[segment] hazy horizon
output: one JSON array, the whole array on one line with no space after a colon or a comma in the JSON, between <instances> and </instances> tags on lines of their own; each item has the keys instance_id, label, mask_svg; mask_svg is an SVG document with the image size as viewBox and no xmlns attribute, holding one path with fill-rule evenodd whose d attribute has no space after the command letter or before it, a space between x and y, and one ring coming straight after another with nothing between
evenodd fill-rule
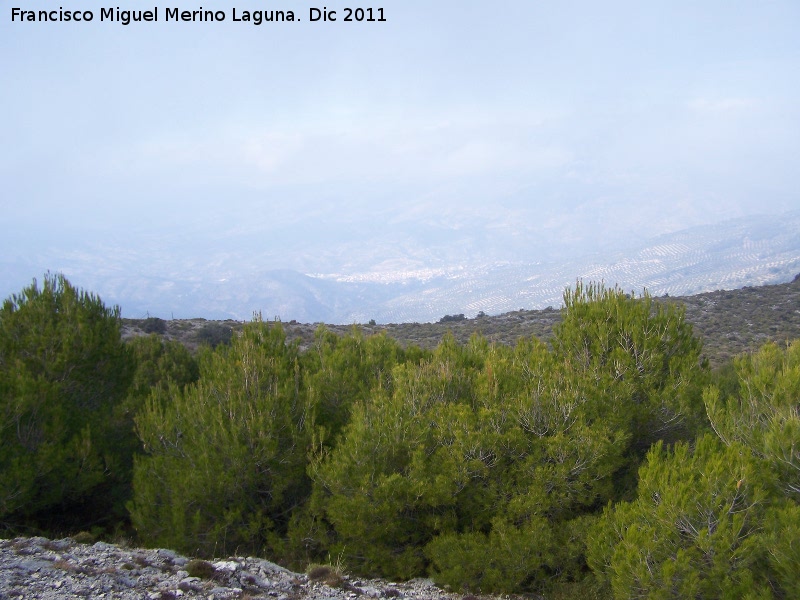
<instances>
[{"instance_id":1,"label":"hazy horizon","mask_svg":"<svg viewBox=\"0 0 800 600\"><path fill-rule=\"evenodd\" d=\"M103 298L118 294L120 278L127 276L130 299L155 285L179 287L211 277L221 303L240 292L232 287L267 272L284 270L329 280L420 282L468 270L614 256L661 236L740 218L783 214L800 208L796 180L800 159L800 83L794 75L800 62L800 5L795 2L566 2L548 5L518 0L494 3L393 1L383 4L386 23L308 23L309 3L208 2L203 5L228 14L222 23L100 23L100 1L87 0L66 8L95 11L92 23L12 23L10 7L0 19L0 110L0 183L3 269L0 294L5 298L48 270L73 274L82 287L99 281ZM231 9L294 9L301 22L254 25L232 22ZM32 0L24 8L53 10L45 0ZM342 17L345 3L325 2ZM153 8L130 2L123 9ZM189 11L200 5L175 4Z\"/></svg>"}]
</instances>

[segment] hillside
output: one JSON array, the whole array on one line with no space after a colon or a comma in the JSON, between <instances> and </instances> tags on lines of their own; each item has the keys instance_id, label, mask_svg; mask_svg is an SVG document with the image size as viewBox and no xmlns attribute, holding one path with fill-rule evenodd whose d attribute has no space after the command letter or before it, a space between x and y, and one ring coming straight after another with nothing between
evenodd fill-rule
<instances>
[{"instance_id":1,"label":"hillside","mask_svg":"<svg viewBox=\"0 0 800 600\"><path fill-rule=\"evenodd\" d=\"M768 339L779 343L800 337L800 274L790 283L711 292L681 297L660 296L658 302L674 302L685 307L687 317L704 343L704 353L713 366L718 366L736 354L756 349ZM542 310L519 310L495 316L479 316L475 318L433 323L414 323L361 325L325 325L329 329L343 334L356 326L366 335L384 332L404 344L414 344L426 348L433 348L447 331L451 331L457 340L464 343L473 333L480 333L493 342L512 345L519 337L534 336L548 340L553 327L560 319L561 310L549 308ZM211 321L204 319L190 319L163 321L155 319L124 319L124 336L131 336L163 331L164 336L194 348L203 341L223 341L230 332L239 330L243 323L238 321ZM299 340L302 347L310 346L319 323L307 324L291 321L283 324L289 338Z\"/></svg>"}]
</instances>

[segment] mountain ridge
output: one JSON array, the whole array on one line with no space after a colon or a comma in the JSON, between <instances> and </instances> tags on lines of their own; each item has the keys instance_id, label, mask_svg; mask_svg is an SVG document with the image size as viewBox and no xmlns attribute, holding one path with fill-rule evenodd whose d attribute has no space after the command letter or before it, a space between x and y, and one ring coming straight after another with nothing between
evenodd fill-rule
<instances>
[{"instance_id":1,"label":"mountain ridge","mask_svg":"<svg viewBox=\"0 0 800 600\"><path fill-rule=\"evenodd\" d=\"M373 319L380 323L431 322L448 313L464 313L472 317L480 312L498 314L522 308L531 309L560 306L563 291L578 279L597 280L638 292L645 288L655 295L682 295L754 285L773 284L787 281L800 270L800 211L784 215L736 219L719 224L698 227L660 236L637 248L562 261L494 261L490 264L469 263L428 271L405 278L398 277L396 270L368 270L328 276L318 274L312 275L287 269L256 270L244 277L231 277L223 287L206 285L207 299L193 309L209 317L247 318L256 310L267 316L299 321L339 323L367 322ZM199 287L191 295L197 297L201 292Z\"/></svg>"},{"instance_id":2,"label":"mountain ridge","mask_svg":"<svg viewBox=\"0 0 800 600\"><path fill-rule=\"evenodd\" d=\"M656 303L673 303L684 308L686 317L704 343L704 355L714 367L721 365L742 352L753 351L769 340L778 343L800 338L800 273L789 282L780 284L744 287L736 290L720 290L687 296L674 297L667 295L653 298ZM561 319L561 309L546 308L537 310L519 310L492 316L483 314L470 319L459 315L442 316L436 323L357 324L341 325L292 321L281 322L289 340L297 340L302 349L313 345L316 328L322 326L343 336L355 328L365 335L385 333L405 345L414 344L426 348L434 348L448 331L461 343L465 343L473 334L481 334L494 343L512 344L522 337L535 336L545 341L551 337L553 328ZM204 340L221 340L243 327L243 322L234 320L212 321L201 318L164 321L151 319L123 319L123 336L128 337L146 334L154 322L161 328L166 339L178 340L192 349Z\"/></svg>"},{"instance_id":3,"label":"mountain ridge","mask_svg":"<svg viewBox=\"0 0 800 600\"><path fill-rule=\"evenodd\" d=\"M95 291L109 304L120 305L125 317L189 318L202 314L205 318L247 320L257 311L266 318L343 324L366 323L434 322L444 314L501 314L520 309L560 307L563 291L577 280L598 281L630 291L676 296L789 281L800 269L800 210L776 215L751 216L670 232L639 243L636 235L616 239L613 247L600 240L608 236L600 231L592 254L570 253L568 225L547 236L526 233L530 255L526 255L518 234L491 233L489 225L440 232L453 245L431 244L435 231L416 232L413 227L403 232L362 224L364 238L292 240L279 254L273 246L280 240L264 239L260 246L254 234L239 239L235 232L220 232L204 241L182 235L124 239L115 243L86 240L86 247L75 245L60 251L55 247L27 257L8 254L3 260L6 287L19 280L9 293L30 282L30 273L62 272L77 286ZM553 246L546 252L535 250L547 242Z\"/></svg>"}]
</instances>

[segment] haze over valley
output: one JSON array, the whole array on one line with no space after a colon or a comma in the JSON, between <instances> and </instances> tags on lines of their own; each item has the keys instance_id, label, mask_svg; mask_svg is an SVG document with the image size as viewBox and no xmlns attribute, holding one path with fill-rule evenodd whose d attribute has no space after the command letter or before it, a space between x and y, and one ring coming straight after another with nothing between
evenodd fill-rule
<instances>
[{"instance_id":1,"label":"haze over valley","mask_svg":"<svg viewBox=\"0 0 800 600\"><path fill-rule=\"evenodd\" d=\"M369 322L431 322L446 314L496 314L513 310L560 307L564 289L580 278L618 286L639 293L645 288L653 295L680 295L790 281L800 270L800 211L774 215L752 216L681 230L644 240L622 235L594 252L570 253L569 226L545 236L531 234L530 252L526 252L525 233L510 220L506 229L492 229L472 223L411 224L382 231L364 222L352 225L363 230L359 237L346 228L337 235L302 236L292 244L291 235L299 235L299 228L290 229L280 240L290 258L286 263L263 248L259 235L235 229L213 232L194 240L143 236L138 244L124 239L101 244L77 243L71 248L45 248L32 255L14 254L13 248L6 249L3 266L8 280L16 283L5 295L15 292L48 269L65 273L73 283L98 293L107 304L120 304L124 317L203 318L249 320L257 310L266 318L342 324Z\"/></svg>"}]
</instances>

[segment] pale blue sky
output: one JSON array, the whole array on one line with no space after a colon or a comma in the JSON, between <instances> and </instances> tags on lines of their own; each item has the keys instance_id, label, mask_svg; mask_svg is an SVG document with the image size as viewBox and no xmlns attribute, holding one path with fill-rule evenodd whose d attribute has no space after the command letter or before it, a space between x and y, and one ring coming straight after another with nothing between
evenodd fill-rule
<instances>
[{"instance_id":1,"label":"pale blue sky","mask_svg":"<svg viewBox=\"0 0 800 600\"><path fill-rule=\"evenodd\" d=\"M643 237L743 215L799 208L800 131L800 2L786 1L432 1L382 1L388 23L306 23L311 5L341 10L347 2L269 2L269 9L294 9L303 22L254 25L230 23L231 9L264 8L265 3L233 0L158 4L191 10L200 6L228 11L226 23L146 23L127 26L99 22L99 1L76 0L63 8L94 9L94 23L11 23L11 6L52 9L58 4L47 0L2 1L0 24L0 213L5 261L34 271L0 276L3 298L46 268L62 269L54 255L84 253L87 264L102 264L103 252L127 253L143 271L153 268L143 249L162 247L201 266L204 252L258 254L265 264L311 272L352 272L370 267L370 234L413 231L422 244L427 226L434 245L448 226L468 236L482 236L493 260L534 260L541 247L556 243L565 252L584 252L627 234ZM121 8L150 8L153 3L131 0ZM322 257L317 243L340 249ZM392 258L376 251L377 262Z\"/></svg>"}]
</instances>

